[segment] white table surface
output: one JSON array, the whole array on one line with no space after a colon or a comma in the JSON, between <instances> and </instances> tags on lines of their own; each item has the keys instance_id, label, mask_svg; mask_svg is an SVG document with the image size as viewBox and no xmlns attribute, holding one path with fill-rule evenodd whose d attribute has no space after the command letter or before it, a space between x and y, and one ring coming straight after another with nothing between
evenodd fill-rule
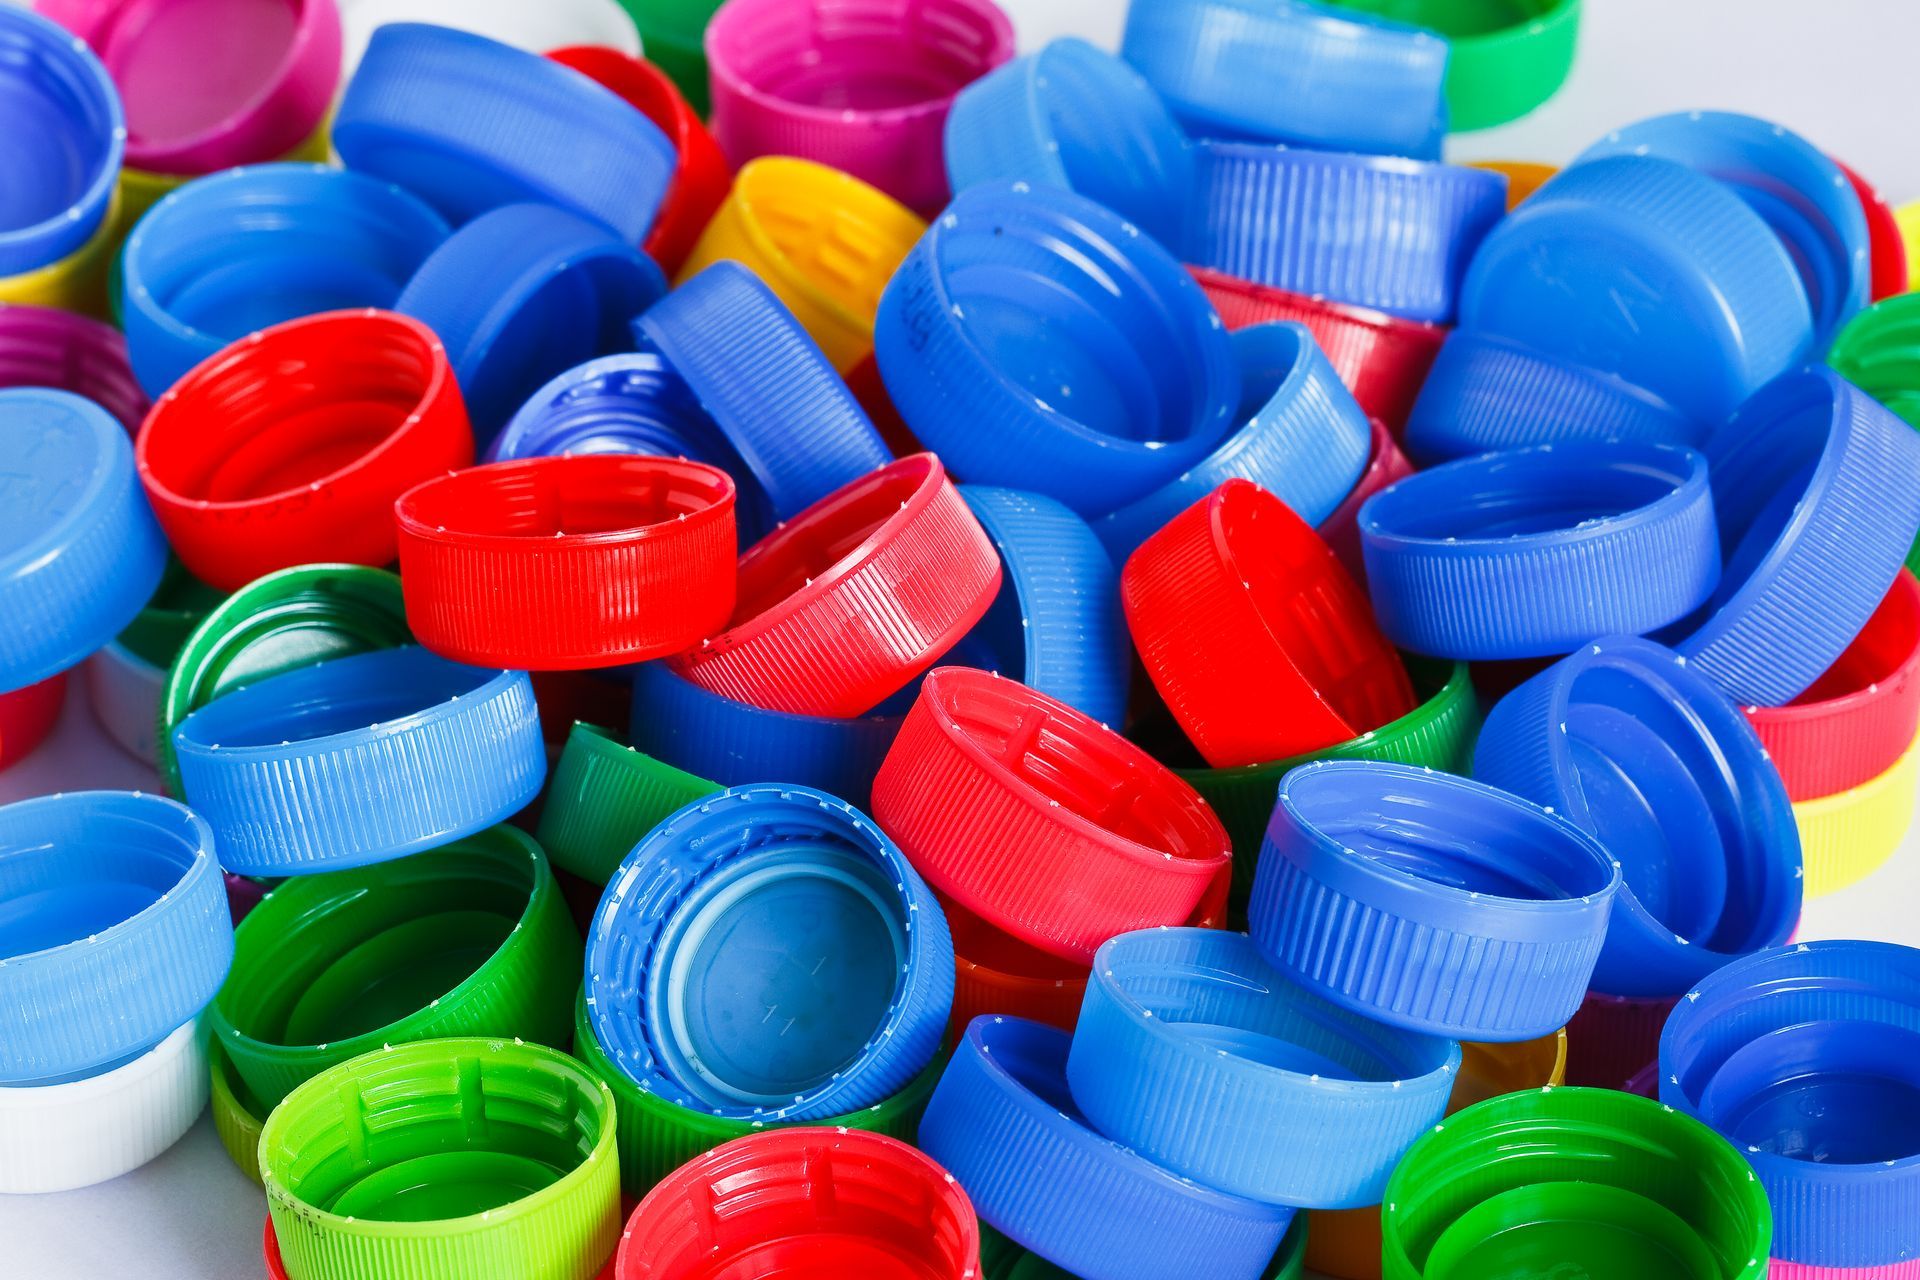
<instances>
[{"instance_id":1,"label":"white table surface","mask_svg":"<svg viewBox=\"0 0 1920 1280\"><path fill-rule=\"evenodd\" d=\"M1746 111L1784 122L1861 171L1897 204L1920 196L1920 151L1909 123L1912 49L1920 44L1920 5L1893 0L1588 0L1580 59L1562 94L1526 120L1452 141L1450 157L1564 161L1611 127L1667 110L1709 108ZM0 1280L250 1280L263 1274L258 1246L265 1199L230 1163L204 1117L184 1141L142 1170L94 1189L43 1197L0 1196ZM50 744L0 778L0 803L59 790L154 787L152 771L122 754L97 731L77 682L60 727ZM1866 882L1808 906L1802 937L1853 937L1920 944L1913 904L1920 901L1920 840L1911 835L1893 863ZM1018 23L1024 49L1069 32L1113 46L1124 14L1123 0L1002 0Z\"/></svg>"}]
</instances>

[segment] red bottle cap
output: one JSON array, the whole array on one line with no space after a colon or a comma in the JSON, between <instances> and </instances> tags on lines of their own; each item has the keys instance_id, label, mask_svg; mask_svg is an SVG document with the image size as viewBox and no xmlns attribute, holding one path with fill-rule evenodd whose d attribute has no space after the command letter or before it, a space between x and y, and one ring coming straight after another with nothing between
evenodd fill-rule
<instances>
[{"instance_id":1,"label":"red bottle cap","mask_svg":"<svg viewBox=\"0 0 1920 1280\"><path fill-rule=\"evenodd\" d=\"M1848 179L1860 201L1867 221L1871 259L1870 298L1875 302L1908 291L1908 265L1905 241L1892 208L1882 195L1851 167L1836 159L1834 163Z\"/></svg>"},{"instance_id":2,"label":"red bottle cap","mask_svg":"<svg viewBox=\"0 0 1920 1280\"><path fill-rule=\"evenodd\" d=\"M1371 459L1352 492L1318 527L1319 534L1335 552L1356 582L1365 585L1366 579L1358 519L1359 510L1371 496L1417 470L1378 417L1372 419Z\"/></svg>"},{"instance_id":3,"label":"red bottle cap","mask_svg":"<svg viewBox=\"0 0 1920 1280\"><path fill-rule=\"evenodd\" d=\"M505 461L436 477L412 488L394 504L408 624L422 644L444 656L476 665L527 670L578 670L647 660L681 652L724 624L734 606L735 484L726 473L701 463L639 455L599 454Z\"/></svg>"}]
</instances>

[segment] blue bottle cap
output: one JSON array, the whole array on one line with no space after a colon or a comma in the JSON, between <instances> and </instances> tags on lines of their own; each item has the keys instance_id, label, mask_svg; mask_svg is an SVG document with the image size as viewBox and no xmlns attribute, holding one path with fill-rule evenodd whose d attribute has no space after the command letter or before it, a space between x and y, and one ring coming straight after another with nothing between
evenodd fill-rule
<instances>
[{"instance_id":1,"label":"blue bottle cap","mask_svg":"<svg viewBox=\"0 0 1920 1280\"><path fill-rule=\"evenodd\" d=\"M168 194L141 219L127 239L120 265L120 301L130 360L143 388L156 399L197 364L244 336L285 320L341 309L390 308L414 273L450 232L444 220L418 198L382 180L320 165L272 164L231 170L193 181Z\"/></svg>"},{"instance_id":2,"label":"blue bottle cap","mask_svg":"<svg viewBox=\"0 0 1920 1280\"><path fill-rule=\"evenodd\" d=\"M765 284L739 263L723 260L687 280L634 323L634 337L660 355L683 378L742 459L776 519L788 519L847 484L894 460L861 406L812 337Z\"/></svg>"},{"instance_id":3,"label":"blue bottle cap","mask_svg":"<svg viewBox=\"0 0 1920 1280\"><path fill-rule=\"evenodd\" d=\"M1524 341L1458 328L1445 338L1412 407L1402 443L1410 457L1425 466L1485 453L1537 445L1614 440L1698 446L1709 430L1652 394L1615 375L1537 350Z\"/></svg>"},{"instance_id":4,"label":"blue bottle cap","mask_svg":"<svg viewBox=\"0 0 1920 1280\"><path fill-rule=\"evenodd\" d=\"M1608 637L1583 648L1508 693L1489 713L1475 750L1473 776L1558 812L1594 835L1622 866L1624 884L1615 902L1592 989L1614 997L1676 997L1728 960L1785 942L1799 921L1802 899L1800 842L1786 790L1749 722L1708 679L1662 645L1632 637Z\"/></svg>"},{"instance_id":5,"label":"blue bottle cap","mask_svg":"<svg viewBox=\"0 0 1920 1280\"><path fill-rule=\"evenodd\" d=\"M1072 1099L1067 1076L1070 1037L1062 1030L1017 1018L982 1014L967 1026L921 1120L917 1142L965 1187L982 1221L1034 1253L1077 1275L1156 1280L1261 1276L1287 1233L1294 1210L1227 1194L1189 1180L1092 1129Z\"/></svg>"},{"instance_id":6,"label":"blue bottle cap","mask_svg":"<svg viewBox=\"0 0 1920 1280\"><path fill-rule=\"evenodd\" d=\"M1688 111L1651 118L1612 132L1574 160L1575 164L1609 155L1651 155L1676 161L1724 184L1763 218L1784 244L1806 288L1814 316L1817 345L1823 349L1853 315L1869 304L1871 261L1867 223L1861 202L1841 167L1802 136L1765 120L1735 113Z\"/></svg>"},{"instance_id":7,"label":"blue bottle cap","mask_svg":"<svg viewBox=\"0 0 1920 1280\"><path fill-rule=\"evenodd\" d=\"M557 205L603 223L631 246L643 241L670 186L678 159L672 142L646 116L612 92L557 62L463 31L415 23L391 23L376 30L343 95L330 130L334 147L348 167L396 182L421 196L457 226L499 206L532 201Z\"/></svg>"},{"instance_id":8,"label":"blue bottle cap","mask_svg":"<svg viewBox=\"0 0 1920 1280\"><path fill-rule=\"evenodd\" d=\"M1500 1043L1538 1038L1566 1025L1588 988L1621 877L1619 865L1591 835L1541 806L1477 782L1434 771L1373 761L1333 761L1305 764L1285 775L1261 851L1249 911L1252 939L1275 967L1335 1003L1394 1026L1479 1042Z\"/></svg>"},{"instance_id":9,"label":"blue bottle cap","mask_svg":"<svg viewBox=\"0 0 1920 1280\"><path fill-rule=\"evenodd\" d=\"M1526 342L1540 352L1618 375L1702 423L1721 423L1752 391L1806 358L1813 340L1812 312L1788 252L1758 215L1725 187L1671 160L1630 155L1597 159L1562 171L1505 218L1485 239L1461 287L1459 325Z\"/></svg>"},{"instance_id":10,"label":"blue bottle cap","mask_svg":"<svg viewBox=\"0 0 1920 1280\"><path fill-rule=\"evenodd\" d=\"M1778 948L1736 961L1704 979L1670 1014L1660 1044L1660 1101L1704 1120L1742 1152L1767 1190L1774 1217L1773 1258L1807 1267L1848 1269L1904 1266L1920 1254L1920 950L1866 941L1821 941Z\"/></svg>"},{"instance_id":11,"label":"blue bottle cap","mask_svg":"<svg viewBox=\"0 0 1920 1280\"><path fill-rule=\"evenodd\" d=\"M1244 280L1422 321L1451 323L1461 280L1477 247L1506 211L1506 178L1488 170L1400 158L1205 139L1198 144L1189 261Z\"/></svg>"},{"instance_id":12,"label":"blue bottle cap","mask_svg":"<svg viewBox=\"0 0 1920 1280\"><path fill-rule=\"evenodd\" d=\"M1371 425L1309 331L1298 323L1276 322L1253 325L1230 335L1241 370L1240 426L1212 453L1154 492L1095 521L1093 526L1118 564L1165 524L1230 478L1249 479L1279 498L1309 525L1321 525L1356 487L1372 454Z\"/></svg>"},{"instance_id":13,"label":"blue bottle cap","mask_svg":"<svg viewBox=\"0 0 1920 1280\"><path fill-rule=\"evenodd\" d=\"M1720 579L1721 557L1707 459L1691 448L1661 444L1606 442L1539 446L1463 459L1409 476L1369 499L1358 516L1367 578L1381 630L1401 648L1429 655L1476 661L1561 655L1603 634L1641 634L1685 617L1706 600Z\"/></svg>"},{"instance_id":14,"label":"blue bottle cap","mask_svg":"<svg viewBox=\"0 0 1920 1280\"><path fill-rule=\"evenodd\" d=\"M1193 180L1193 157L1187 137L1153 88L1128 64L1079 38L1059 38L1037 51L996 68L958 93L945 125L944 152L950 187L957 194L976 184L1018 181L1076 191L1132 221L1176 254L1183 253Z\"/></svg>"},{"instance_id":15,"label":"blue bottle cap","mask_svg":"<svg viewBox=\"0 0 1920 1280\"><path fill-rule=\"evenodd\" d=\"M684 458L719 467L734 478L739 499L736 510L743 546L755 541L773 526L772 511L751 472L681 377L655 352L630 352L597 358L562 372L532 394L494 440L485 457L487 462L537 457L589 454L628 454Z\"/></svg>"},{"instance_id":16,"label":"blue bottle cap","mask_svg":"<svg viewBox=\"0 0 1920 1280\"><path fill-rule=\"evenodd\" d=\"M0 437L6 441L6 463L0 467L0 619L0 693L26 687L73 666L108 643L132 621L156 589L166 563L166 543L138 481L126 430L97 404L67 392L36 388L0 389Z\"/></svg>"},{"instance_id":17,"label":"blue bottle cap","mask_svg":"<svg viewBox=\"0 0 1920 1280\"><path fill-rule=\"evenodd\" d=\"M955 472L972 482L1024 488L1045 494L1091 518L1141 498L1203 458L1226 436L1240 399L1238 367L1220 317L1179 261L1129 221L1072 192L1018 183L977 185L958 196L910 252L882 295L876 325L876 356L887 390L909 428Z\"/></svg>"},{"instance_id":18,"label":"blue bottle cap","mask_svg":"<svg viewBox=\"0 0 1920 1280\"><path fill-rule=\"evenodd\" d=\"M804 1121L860 1110L893 1095L932 1060L950 1012L954 979L952 944L944 916L925 882L872 820L842 800L808 787L762 782L701 797L664 820L635 847L612 877L590 928L586 954L586 1003L595 1038L611 1060L641 1088L696 1110L742 1119Z\"/></svg>"},{"instance_id":19,"label":"blue bottle cap","mask_svg":"<svg viewBox=\"0 0 1920 1280\"><path fill-rule=\"evenodd\" d=\"M221 696L184 718L173 732L185 798L213 826L225 869L246 875L285 876L371 864L441 845L509 818L533 800L545 778L546 757L530 680L525 672L489 671L448 661L415 645L351 655L269 677Z\"/></svg>"},{"instance_id":20,"label":"blue bottle cap","mask_svg":"<svg viewBox=\"0 0 1920 1280\"><path fill-rule=\"evenodd\" d=\"M1920 487L1891 478L1920 475L1920 435L1858 388L1827 368L1817 367L1781 377L1758 393L1710 438L1706 447L1726 569L1697 626L1689 624L1674 647L1736 700L1748 705L1782 706L1804 691L1848 646L1883 599L1920 527Z\"/></svg>"},{"instance_id":21,"label":"blue bottle cap","mask_svg":"<svg viewBox=\"0 0 1920 1280\"><path fill-rule=\"evenodd\" d=\"M396 301L393 309L429 324L445 345L482 449L529 396L555 375L590 358L631 349L630 321L667 291L666 279L651 259L589 219L549 205L523 204L495 208L460 228L427 258Z\"/></svg>"},{"instance_id":22,"label":"blue bottle cap","mask_svg":"<svg viewBox=\"0 0 1920 1280\"><path fill-rule=\"evenodd\" d=\"M153 795L105 791L57 794L0 807L0 901L9 905L0 915L0 1085L46 1084L98 1074L142 1053L197 1016L225 979L233 954L233 927L209 824L183 805Z\"/></svg>"},{"instance_id":23,"label":"blue bottle cap","mask_svg":"<svg viewBox=\"0 0 1920 1280\"><path fill-rule=\"evenodd\" d=\"M1448 1039L1402 1031L1330 1004L1274 971L1245 934L1193 928L1161 928L1120 935L1098 948L1067 1063L1067 1080L1079 1110L1103 1134L1197 1183L1267 1203L1318 1208L1377 1206L1396 1162L1445 1112L1461 1059L1460 1045Z\"/></svg>"},{"instance_id":24,"label":"blue bottle cap","mask_svg":"<svg viewBox=\"0 0 1920 1280\"><path fill-rule=\"evenodd\" d=\"M1132 651L1121 607L1117 569L1097 537L1079 516L1055 500L1022 491L967 485L959 490L998 551L1004 572L1000 591L983 618L944 661L947 665L978 665L998 672L1065 703L1101 723L1118 727L1125 718Z\"/></svg>"},{"instance_id":25,"label":"blue bottle cap","mask_svg":"<svg viewBox=\"0 0 1920 1280\"><path fill-rule=\"evenodd\" d=\"M1442 36L1422 29L1299 0L1141 0L1129 6L1121 52L1161 94L1176 116L1196 135L1294 143L1323 149L1420 156L1435 155L1447 125L1443 87L1450 46Z\"/></svg>"},{"instance_id":26,"label":"blue bottle cap","mask_svg":"<svg viewBox=\"0 0 1920 1280\"><path fill-rule=\"evenodd\" d=\"M0 184L0 278L21 274L68 258L94 236L106 214L117 185L125 148L126 130L120 96L101 61L72 33L23 7L0 6L0 136L9 140L6 181Z\"/></svg>"},{"instance_id":27,"label":"blue bottle cap","mask_svg":"<svg viewBox=\"0 0 1920 1280\"><path fill-rule=\"evenodd\" d=\"M660 661L641 664L633 669L632 746L692 775L728 786L781 778L849 799L862 808L868 804L875 776L918 691L918 680L867 715L849 718L816 717L762 709L695 686Z\"/></svg>"}]
</instances>

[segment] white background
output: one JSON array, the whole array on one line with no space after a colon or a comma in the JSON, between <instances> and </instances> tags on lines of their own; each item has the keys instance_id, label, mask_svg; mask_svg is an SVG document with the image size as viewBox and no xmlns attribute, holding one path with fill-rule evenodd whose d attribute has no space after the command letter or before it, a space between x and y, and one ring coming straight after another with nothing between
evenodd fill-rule
<instances>
[{"instance_id":1,"label":"white background","mask_svg":"<svg viewBox=\"0 0 1920 1280\"><path fill-rule=\"evenodd\" d=\"M1920 44L1920 6L1904 0L1588 0L1580 57L1569 84L1554 100L1523 122L1453 140L1449 158L1496 158L1563 162L1613 126L1663 111L1697 108L1739 109L1787 124L1859 170L1897 204L1920 196L1920 147L1913 121L1912 50ZM0 1197L0 1278L7 1280L242 1280L263 1275L258 1243L265 1208L262 1194L231 1165L204 1118L189 1137L162 1158L133 1175L88 1191L45 1197ZM0 802L58 790L154 786L152 775L102 739L77 693L54 742L0 778ZM1913 904L1920 901L1920 842L1911 838L1890 867L1859 886L1810 905L1802 927L1804 937L1857 937L1920 943ZM1002 0L1018 23L1023 50L1060 34L1080 34L1110 47L1116 43L1125 7L1121 0Z\"/></svg>"}]
</instances>

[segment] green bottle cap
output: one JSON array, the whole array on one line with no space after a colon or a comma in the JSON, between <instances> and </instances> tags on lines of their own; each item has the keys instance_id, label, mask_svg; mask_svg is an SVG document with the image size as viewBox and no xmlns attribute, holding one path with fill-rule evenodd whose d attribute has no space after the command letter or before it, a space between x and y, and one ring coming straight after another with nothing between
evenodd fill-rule
<instances>
[{"instance_id":1,"label":"green bottle cap","mask_svg":"<svg viewBox=\"0 0 1920 1280\"><path fill-rule=\"evenodd\" d=\"M627 855L659 822L693 800L720 790L719 785L685 772L620 743L609 729L576 721L549 780L536 835L555 866L598 885L606 885Z\"/></svg>"}]
</instances>

